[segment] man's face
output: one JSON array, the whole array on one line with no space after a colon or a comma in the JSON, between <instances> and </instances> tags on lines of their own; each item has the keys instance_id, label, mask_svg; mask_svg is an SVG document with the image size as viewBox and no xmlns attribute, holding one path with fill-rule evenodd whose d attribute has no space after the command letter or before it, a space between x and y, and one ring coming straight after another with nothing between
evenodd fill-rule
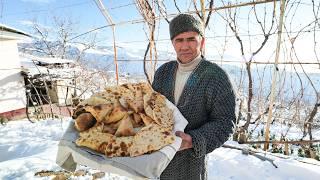
<instances>
[{"instance_id":1,"label":"man's face","mask_svg":"<svg viewBox=\"0 0 320 180\"><path fill-rule=\"evenodd\" d=\"M190 62L198 56L201 52L202 48L204 44L204 40L197 32L189 31L191 32L186 32L178 34L177 36L172 39L172 43L176 52L178 60L183 64Z\"/></svg>"}]
</instances>

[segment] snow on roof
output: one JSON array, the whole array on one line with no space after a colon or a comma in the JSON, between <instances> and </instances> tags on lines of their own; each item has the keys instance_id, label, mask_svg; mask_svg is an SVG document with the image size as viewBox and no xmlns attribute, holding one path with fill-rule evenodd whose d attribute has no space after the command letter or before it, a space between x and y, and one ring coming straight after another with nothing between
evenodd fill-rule
<instances>
[{"instance_id":1,"label":"snow on roof","mask_svg":"<svg viewBox=\"0 0 320 180\"><path fill-rule=\"evenodd\" d=\"M38 63L39 62L50 64L54 64L59 63L65 64L70 63L74 64L74 61L72 60L56 58L45 58L37 57L32 55L24 54L20 54L20 58L21 64L23 71L24 71L30 75L34 75L43 74L47 75L49 74L56 78L63 78L61 79L67 78L71 78L73 74L69 72L74 71L78 71L77 67L71 68L72 67L62 68L50 68L42 66L39 66Z\"/></svg>"},{"instance_id":2,"label":"snow on roof","mask_svg":"<svg viewBox=\"0 0 320 180\"><path fill-rule=\"evenodd\" d=\"M20 56L21 57L44 64L74 64L74 60L58 58L46 57L39 57L28 54L25 54L21 53Z\"/></svg>"},{"instance_id":3,"label":"snow on roof","mask_svg":"<svg viewBox=\"0 0 320 180\"><path fill-rule=\"evenodd\" d=\"M0 38L3 39L19 39L27 37L31 37L32 36L27 33L22 31L8 26L0 23Z\"/></svg>"}]
</instances>

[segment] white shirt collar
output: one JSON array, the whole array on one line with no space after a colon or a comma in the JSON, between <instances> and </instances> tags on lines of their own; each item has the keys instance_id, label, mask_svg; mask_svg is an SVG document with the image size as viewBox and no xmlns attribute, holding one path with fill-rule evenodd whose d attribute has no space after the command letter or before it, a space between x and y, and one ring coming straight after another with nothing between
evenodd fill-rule
<instances>
[{"instance_id":1,"label":"white shirt collar","mask_svg":"<svg viewBox=\"0 0 320 180\"><path fill-rule=\"evenodd\" d=\"M185 64L180 63L177 59L178 65L178 71L185 72L193 71L197 66L201 60L202 58L200 53L196 58L189 62Z\"/></svg>"}]
</instances>

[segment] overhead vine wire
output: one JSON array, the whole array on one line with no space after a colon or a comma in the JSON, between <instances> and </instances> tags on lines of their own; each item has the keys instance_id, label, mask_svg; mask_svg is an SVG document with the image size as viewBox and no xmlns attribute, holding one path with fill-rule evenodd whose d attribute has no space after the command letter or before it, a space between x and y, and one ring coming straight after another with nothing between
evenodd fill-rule
<instances>
[{"instance_id":1,"label":"overhead vine wire","mask_svg":"<svg viewBox=\"0 0 320 180\"><path fill-rule=\"evenodd\" d=\"M236 4L231 4L225 5L221 7L213 8L211 6L211 1L209 8L206 8L205 11L210 13L211 12L215 12L220 10L229 9L235 8L238 7L250 6L265 3L269 3L275 1L280 1L278 0L264 0L266 1L248 2ZM145 19L134 19L136 20L124 21L120 22L112 24L113 25L106 25L98 27L88 31L75 36L68 40L70 41L76 39L80 37L96 31L102 29L112 26L118 26L132 24L141 23L145 23ZM166 13L166 19L172 17L176 16L178 14L182 12L179 9L179 13L175 13L171 14ZM162 15L160 16L155 16L154 19L157 20L164 18ZM195 11L187 11L187 13L193 14L198 12L197 10ZM209 24L209 16L210 18L209 14L206 23L207 24ZM136 4L136 5L138 4L134 3L132 4ZM216 14L220 15L219 13Z\"/></svg>"}]
</instances>

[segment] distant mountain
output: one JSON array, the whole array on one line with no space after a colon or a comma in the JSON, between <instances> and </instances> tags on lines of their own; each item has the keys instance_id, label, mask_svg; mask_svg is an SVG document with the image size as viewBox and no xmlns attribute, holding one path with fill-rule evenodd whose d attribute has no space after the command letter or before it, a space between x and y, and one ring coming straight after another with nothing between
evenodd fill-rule
<instances>
[{"instance_id":1,"label":"distant mountain","mask_svg":"<svg viewBox=\"0 0 320 180\"><path fill-rule=\"evenodd\" d=\"M101 70L115 70L114 59L114 51L112 46L98 46L93 49L86 49L82 55L80 60L90 68L93 68ZM143 60L145 52L145 49L132 49L120 47L117 47L117 51L118 67L120 72L132 74L144 75L143 66ZM44 49L48 45L53 47L59 43L55 42L49 42L40 44L37 42L32 43L19 43L19 51L41 57L47 56L47 53L40 52L36 49ZM76 59L84 49L84 45L74 44L69 44L64 51L65 51L65 59ZM158 51L158 59L160 59L158 64L162 64L163 60L167 60L172 59L172 53ZM63 51L60 46L55 48L52 48L54 53L59 54Z\"/></svg>"},{"instance_id":2,"label":"distant mountain","mask_svg":"<svg viewBox=\"0 0 320 180\"><path fill-rule=\"evenodd\" d=\"M299 78L296 73L288 71L284 73L279 70L278 73L278 79L286 79L286 83L281 84L276 87L281 88L283 93L282 95L289 100L300 91L301 87L300 82L302 82L304 89L305 100L312 103L314 100L314 91L311 86L307 77L302 73L298 73ZM119 72L132 75L144 75L143 66L143 58L145 53L145 49L134 49L119 47L117 47L117 55ZM81 61L90 68L108 71L115 71L113 46L99 46L94 49L89 49L84 52L81 57ZM253 89L255 94L261 90L265 92L264 96L267 96L271 88L271 82L273 70L273 65L256 65L252 67L252 74L254 85ZM228 72L235 85L240 82L240 77L245 76L242 88L247 92L248 85L247 73L244 66L241 68L238 63L237 65L222 63L218 60L220 56L211 55L207 59L216 63ZM82 45L70 44L66 49L66 58L70 59L74 59L80 54L84 47ZM166 62L175 58L173 53L158 50L158 60L157 67ZM45 55L36 51L32 51L34 46L46 46L32 43L22 43L19 46L19 51L32 52L40 57ZM320 91L320 81L319 74L314 74L310 73L308 74L318 91ZM236 58L230 55L224 56L225 60L236 61ZM147 67L150 68L150 63L147 61ZM54 42L50 42L49 45L54 45ZM57 48L57 52L62 51Z\"/></svg>"}]
</instances>

